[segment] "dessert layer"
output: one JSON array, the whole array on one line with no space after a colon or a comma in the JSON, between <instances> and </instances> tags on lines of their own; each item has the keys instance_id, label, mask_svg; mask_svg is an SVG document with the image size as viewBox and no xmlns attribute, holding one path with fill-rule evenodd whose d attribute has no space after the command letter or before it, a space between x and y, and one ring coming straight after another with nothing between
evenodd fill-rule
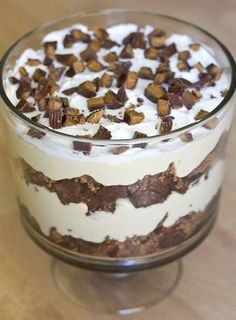
<instances>
[{"instance_id":1,"label":"dessert layer","mask_svg":"<svg viewBox=\"0 0 236 320\"><path fill-rule=\"evenodd\" d=\"M204 211L200 212L191 211L184 217L177 220L175 224L169 227L165 227L164 224L166 217L162 220L152 232L144 236L134 236L125 240L124 243L107 238L102 242L97 244L74 237L70 235L61 235L56 228L52 227L50 231L49 239L56 244L73 251L90 255L98 256L121 257L128 257L141 256L156 253L159 251L173 247L181 243L189 238L199 231L202 226L209 216L213 215L215 210L216 210L219 193L213 197L206 207Z\"/></svg>"}]
</instances>

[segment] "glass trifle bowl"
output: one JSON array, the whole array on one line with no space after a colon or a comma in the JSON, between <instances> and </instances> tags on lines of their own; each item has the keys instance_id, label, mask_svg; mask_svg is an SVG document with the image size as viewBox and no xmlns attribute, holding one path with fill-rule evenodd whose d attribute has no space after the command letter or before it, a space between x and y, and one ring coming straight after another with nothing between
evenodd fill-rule
<instances>
[{"instance_id":1,"label":"glass trifle bowl","mask_svg":"<svg viewBox=\"0 0 236 320\"><path fill-rule=\"evenodd\" d=\"M179 280L181 271L180 258L195 248L208 234L215 222L224 170L224 152L233 114L235 82L235 66L233 58L224 45L207 32L191 24L163 15L122 10L107 10L88 14L81 13L45 24L24 36L11 46L1 61L1 80L0 87L3 100L2 109L5 121L11 166L23 224L30 237L43 249L56 258L53 264L53 275L59 289L68 297L86 307L96 310L125 314L138 311L158 301L169 293Z\"/></svg>"}]
</instances>

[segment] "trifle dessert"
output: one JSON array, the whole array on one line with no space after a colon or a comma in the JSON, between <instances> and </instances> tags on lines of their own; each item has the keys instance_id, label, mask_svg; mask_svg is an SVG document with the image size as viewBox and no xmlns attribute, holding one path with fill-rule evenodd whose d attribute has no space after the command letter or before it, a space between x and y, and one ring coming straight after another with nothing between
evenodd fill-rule
<instances>
[{"instance_id":1,"label":"trifle dessert","mask_svg":"<svg viewBox=\"0 0 236 320\"><path fill-rule=\"evenodd\" d=\"M156 254L180 245L197 234L211 216L215 213L222 183L224 164L224 150L232 116L232 108L221 107L227 97L230 86L230 77L226 68L217 60L217 50L183 31L170 32L160 25L140 25L129 22L90 27L79 23L44 34L41 40L34 48L26 47L5 72L3 81L6 97L14 107L7 115L8 131L12 169L21 210L38 233L55 245L75 253L91 256L119 258L136 257Z\"/></svg>"}]
</instances>

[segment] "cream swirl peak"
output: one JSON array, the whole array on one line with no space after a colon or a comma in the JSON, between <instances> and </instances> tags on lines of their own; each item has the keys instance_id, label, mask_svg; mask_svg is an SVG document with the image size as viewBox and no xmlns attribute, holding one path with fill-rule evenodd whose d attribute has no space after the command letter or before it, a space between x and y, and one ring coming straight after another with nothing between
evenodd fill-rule
<instances>
[{"instance_id":1,"label":"cream swirl peak","mask_svg":"<svg viewBox=\"0 0 236 320\"><path fill-rule=\"evenodd\" d=\"M125 139L152 136L179 128L203 118L220 103L229 85L226 75L218 66L214 56L214 52L203 44L198 43L187 35L179 34L166 35L165 31L148 26L140 28L133 23L116 25L106 29L98 28L90 30L84 25L74 25L68 28L52 32L46 35L42 42L42 47L37 50L26 49L19 58L14 67L8 74L7 93L10 99L17 109L33 120L58 131L78 136L106 139ZM30 130L29 135L42 138L43 134ZM191 140L191 134L182 138ZM76 150L81 147L73 145Z\"/></svg>"}]
</instances>

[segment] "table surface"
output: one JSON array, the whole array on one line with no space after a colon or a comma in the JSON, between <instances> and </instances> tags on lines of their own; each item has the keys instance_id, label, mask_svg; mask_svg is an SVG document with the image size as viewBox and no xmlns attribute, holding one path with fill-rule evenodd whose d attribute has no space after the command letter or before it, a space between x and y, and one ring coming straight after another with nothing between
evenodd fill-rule
<instances>
[{"instance_id":1,"label":"table surface","mask_svg":"<svg viewBox=\"0 0 236 320\"><path fill-rule=\"evenodd\" d=\"M204 243L184 259L184 271L181 281L176 289L171 295L158 305L144 312L127 318L137 320L141 319L194 320L204 319L209 320L236 319L236 256L235 252L236 242L236 214L234 210L236 206L236 172L235 168L236 152L234 148L236 144L236 120L234 120L227 152L227 168L220 209L220 215L214 229ZM0 320L83 320L94 319L95 315L72 304L61 296L54 286L51 275L50 268L52 261L50 257L29 240L24 232L19 220L18 210L12 185L7 158L7 141L2 128L2 120L0 119L0 285ZM236 28L236 0L200 0L196 1L190 0L159 0L131 1L123 0L106 0L102 1L78 0L37 0L33 1L25 0L2 0L0 6L0 19L1 23L0 34L0 56L13 41L22 34L45 21L83 10L94 10L112 7L124 7L132 9L135 2L135 9L149 10L176 16L197 24L207 29L221 39L235 56L236 52L235 32ZM116 316L97 314L95 319L116 319Z\"/></svg>"}]
</instances>

